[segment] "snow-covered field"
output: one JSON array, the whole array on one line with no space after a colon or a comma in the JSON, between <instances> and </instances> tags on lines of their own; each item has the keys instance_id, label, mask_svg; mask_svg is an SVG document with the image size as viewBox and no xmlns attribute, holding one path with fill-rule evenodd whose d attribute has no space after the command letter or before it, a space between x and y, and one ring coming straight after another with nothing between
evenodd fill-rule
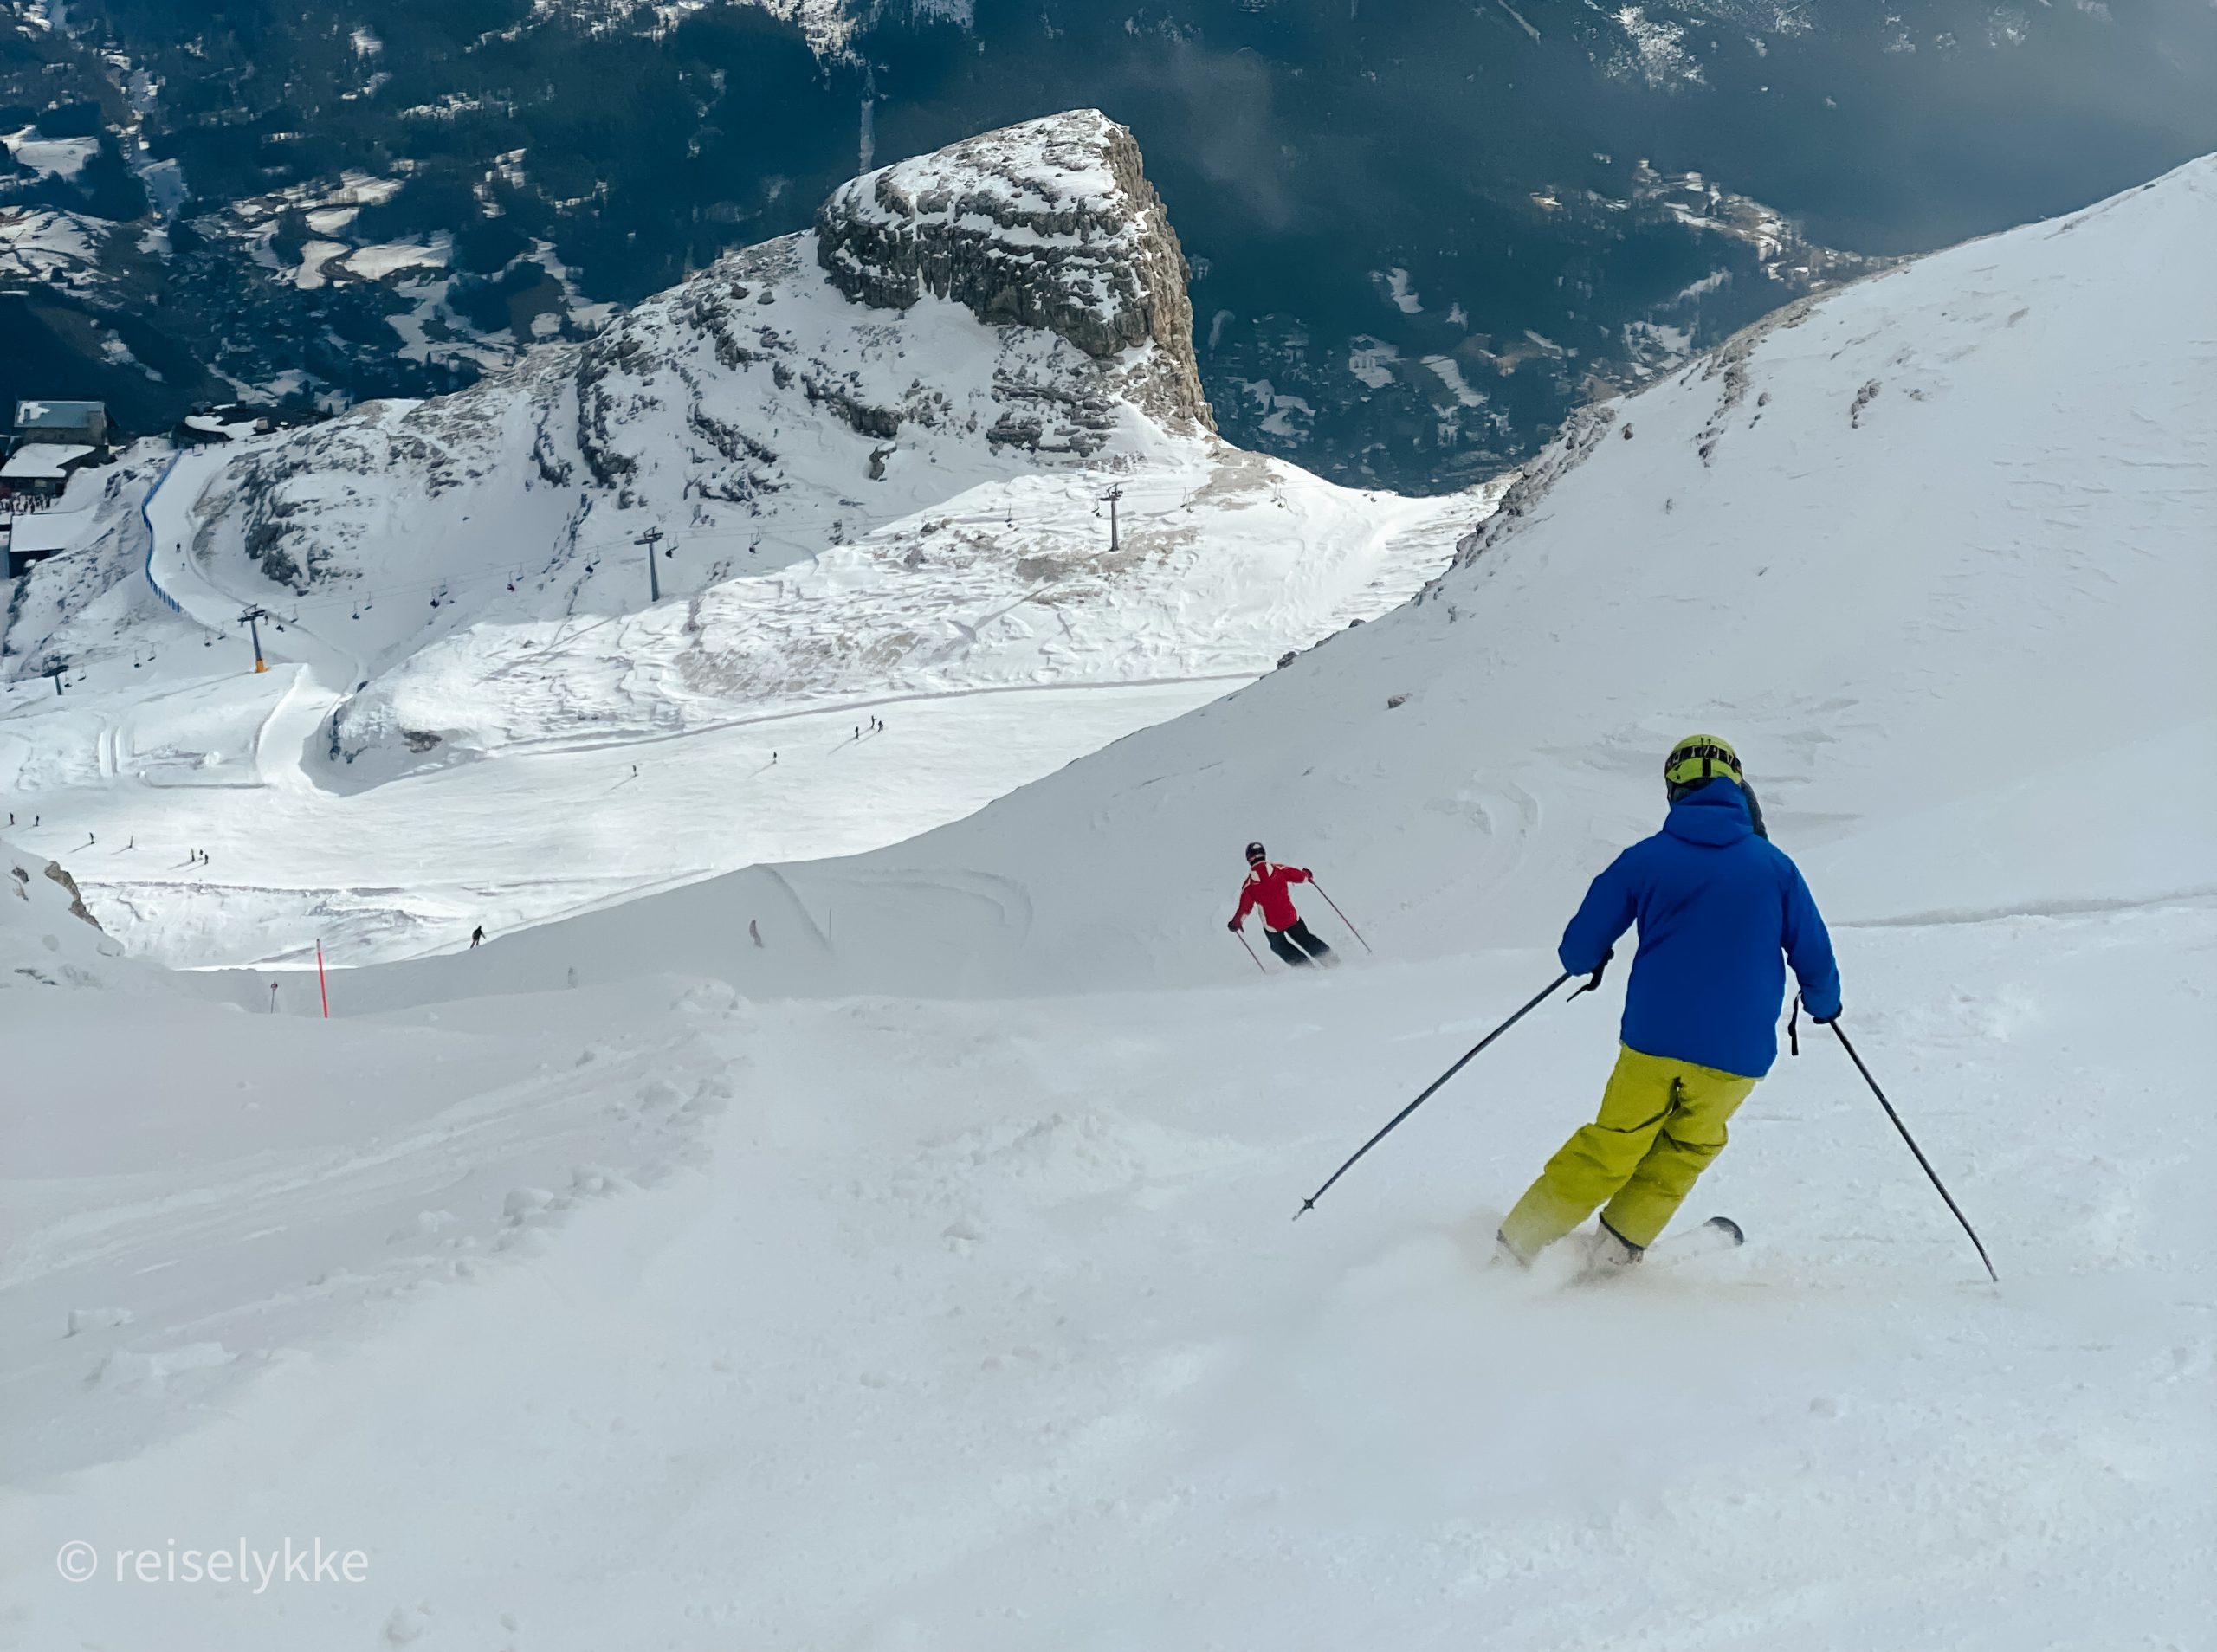
<instances>
[{"instance_id":1,"label":"snow-covered field","mask_svg":"<svg viewBox=\"0 0 2217 1652\"><path fill-rule=\"evenodd\" d=\"M326 1024L309 974L167 974L103 952L27 856L23 904L0 887L1 1012L21 1093L8 1111L3 1628L23 1646L970 1649L1253 1647L2184 1649L2209 1645L2217 1526L2217 1219L2206 1194L2217 919L2217 675L2206 645L2217 501L2217 161L2084 213L1946 253L1858 285L1578 425L1418 602L916 840L850 859L758 868L430 958L335 972ZM1549 947L1584 880L1661 814L1661 752L1696 726L1731 737L1835 928L1851 1032L1994 1255L1997 1287L1827 1034L1760 1087L1686 1215L1738 1216L1748 1249L1587 1288L1484 1268L1498 1214L1599 1093L1620 988L1536 1011L1294 1225L1300 1198L1395 1108L1556 972ZM1319 874L1372 941L1329 975L1263 978L1222 928L1251 836ZM168 1554L290 1543L360 1564L262 1585L168 1580ZM413 779L431 819L526 754ZM455 836L488 866L519 812L490 799ZM575 809L578 752L548 752L540 810Z\"/></svg>"},{"instance_id":2,"label":"snow-covered field","mask_svg":"<svg viewBox=\"0 0 2217 1652\"><path fill-rule=\"evenodd\" d=\"M759 862L873 849L954 819L1065 762L1200 705L1270 668L1283 651L1404 599L1441 566L1499 491L1428 500L1357 494L1221 445L1127 468L1118 553L1094 514L1101 475L1050 474L985 487L781 572L734 579L639 612L480 619L413 651L358 695L373 668L352 650L346 603L262 622L272 670L251 674L248 643L162 613L142 585L120 628L146 634L85 664L60 698L39 678L16 685L0 705L0 778L24 848L68 860L132 951L177 965L297 961L320 933L332 956L352 961L453 950L481 923L494 932ZM211 623L267 592L174 563L162 586ZM210 461L186 458L155 495L191 490ZM359 763L333 758L333 718L367 750ZM438 728L437 749L412 756L408 732Z\"/></svg>"}]
</instances>

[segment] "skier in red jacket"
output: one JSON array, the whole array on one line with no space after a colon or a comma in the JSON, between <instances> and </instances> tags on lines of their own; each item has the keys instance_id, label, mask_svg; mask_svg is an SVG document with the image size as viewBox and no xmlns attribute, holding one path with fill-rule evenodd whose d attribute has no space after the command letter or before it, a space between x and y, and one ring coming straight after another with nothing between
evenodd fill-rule
<instances>
[{"instance_id":1,"label":"skier in red jacket","mask_svg":"<svg viewBox=\"0 0 2217 1652\"><path fill-rule=\"evenodd\" d=\"M1227 927L1238 933L1249 910L1259 907L1269 946L1283 960L1291 966L1308 967L1313 959L1330 965L1337 961L1329 946L1310 932L1299 914L1289 894L1289 885L1311 881L1309 870L1268 862L1264 844L1251 842L1245 851L1250 870L1244 885L1238 909Z\"/></svg>"}]
</instances>

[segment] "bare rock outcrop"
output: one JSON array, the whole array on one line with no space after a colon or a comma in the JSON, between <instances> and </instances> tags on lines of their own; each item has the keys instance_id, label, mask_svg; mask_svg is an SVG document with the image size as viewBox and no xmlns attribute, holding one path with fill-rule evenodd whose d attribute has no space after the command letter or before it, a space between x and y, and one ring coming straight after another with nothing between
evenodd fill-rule
<instances>
[{"instance_id":1,"label":"bare rock outcrop","mask_svg":"<svg viewBox=\"0 0 2217 1652\"><path fill-rule=\"evenodd\" d=\"M1143 173L1141 152L1130 130L1095 110L1078 110L1000 130L873 171L837 189L817 213L817 259L831 281L850 297L877 307L905 310L927 294L963 304L985 323L1050 331L1102 363L1145 348L1146 355L1127 365L1132 398L1170 429L1214 429L1193 354L1189 266L1160 197Z\"/></svg>"}]
</instances>

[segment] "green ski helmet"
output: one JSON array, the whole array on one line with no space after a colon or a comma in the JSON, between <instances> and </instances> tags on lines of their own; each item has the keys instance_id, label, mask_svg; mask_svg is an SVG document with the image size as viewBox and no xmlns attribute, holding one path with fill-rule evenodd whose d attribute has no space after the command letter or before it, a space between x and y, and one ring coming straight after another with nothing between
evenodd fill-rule
<instances>
[{"instance_id":1,"label":"green ski helmet","mask_svg":"<svg viewBox=\"0 0 2217 1652\"><path fill-rule=\"evenodd\" d=\"M1673 802L1714 778L1725 778L1744 790L1747 784L1735 751L1720 737L1696 733L1678 741L1666 758L1664 775L1668 794Z\"/></svg>"}]
</instances>

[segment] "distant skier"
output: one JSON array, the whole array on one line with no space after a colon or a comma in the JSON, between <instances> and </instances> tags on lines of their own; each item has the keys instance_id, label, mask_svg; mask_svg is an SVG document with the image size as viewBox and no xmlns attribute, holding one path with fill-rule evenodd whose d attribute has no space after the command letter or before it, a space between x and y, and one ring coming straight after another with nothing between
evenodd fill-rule
<instances>
[{"instance_id":1,"label":"distant skier","mask_svg":"<svg viewBox=\"0 0 2217 1652\"><path fill-rule=\"evenodd\" d=\"M759 949L766 946L759 927L759 921L750 919L749 932L753 945Z\"/></svg>"},{"instance_id":2,"label":"distant skier","mask_svg":"<svg viewBox=\"0 0 2217 1652\"><path fill-rule=\"evenodd\" d=\"M478 947L485 939L485 931L481 924L474 928L469 945L472 949Z\"/></svg>"},{"instance_id":3,"label":"distant skier","mask_svg":"<svg viewBox=\"0 0 2217 1652\"><path fill-rule=\"evenodd\" d=\"M1238 909L1227 927L1238 933L1249 911L1259 907L1268 944L1274 953L1290 966L1308 967L1313 959L1329 965L1337 963L1331 948L1309 931L1289 893L1290 884L1311 881L1309 870L1268 862L1264 846L1258 842L1248 844L1245 853L1250 870L1243 887Z\"/></svg>"},{"instance_id":4,"label":"distant skier","mask_svg":"<svg viewBox=\"0 0 2217 1652\"><path fill-rule=\"evenodd\" d=\"M1671 749L1664 771L1670 808L1663 831L1631 846L1594 880L1558 948L1566 971L1599 975L1626 928L1638 922L1639 941L1623 1012L1619 1055L1594 1122L1577 1130L1503 1221L1497 1239L1503 1257L1523 1265L1601 1208L1587 1265L1600 1268L1637 1262L1727 1143L1729 1119L1774 1063L1786 962L1790 962L1813 1019L1830 1023L1841 1014L1840 983L1826 929L1803 878L1789 858L1766 840L1736 754L1722 739L1695 734Z\"/></svg>"}]
</instances>

